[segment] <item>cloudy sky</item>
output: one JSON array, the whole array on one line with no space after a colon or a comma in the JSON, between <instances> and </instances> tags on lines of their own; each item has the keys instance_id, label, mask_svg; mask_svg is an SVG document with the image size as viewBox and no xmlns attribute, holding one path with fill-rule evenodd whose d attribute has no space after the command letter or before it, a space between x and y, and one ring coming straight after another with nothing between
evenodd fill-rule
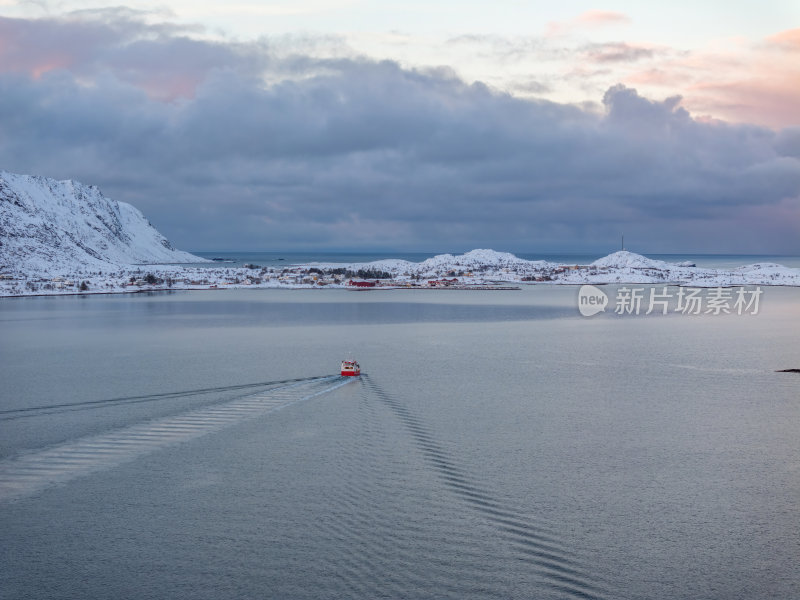
<instances>
[{"instance_id":1,"label":"cloudy sky","mask_svg":"<svg viewBox=\"0 0 800 600\"><path fill-rule=\"evenodd\" d=\"M134 204L177 246L189 250L310 250L463 251L482 246L515 252L607 252L616 249L622 232L630 249L642 252L800 253L800 4L797 0L672 2L540 0L451 1L325 0L207 2L183 0L113 4L92 1L0 0L0 169L97 184L109 197Z\"/></svg>"}]
</instances>

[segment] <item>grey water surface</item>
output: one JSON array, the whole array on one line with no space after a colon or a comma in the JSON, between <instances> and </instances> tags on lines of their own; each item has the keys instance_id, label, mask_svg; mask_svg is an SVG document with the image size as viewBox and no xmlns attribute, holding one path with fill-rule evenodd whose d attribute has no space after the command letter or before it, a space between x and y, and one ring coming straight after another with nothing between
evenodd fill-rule
<instances>
[{"instance_id":1,"label":"grey water surface","mask_svg":"<svg viewBox=\"0 0 800 600\"><path fill-rule=\"evenodd\" d=\"M800 598L800 376L774 370L800 367L800 289L764 288L759 315L578 315L577 288L538 286L515 291L456 291L236 290L105 296L0 299L0 598L675 598L741 600ZM349 355L360 360L365 376L351 382L337 376L338 362Z\"/></svg>"}]
</instances>

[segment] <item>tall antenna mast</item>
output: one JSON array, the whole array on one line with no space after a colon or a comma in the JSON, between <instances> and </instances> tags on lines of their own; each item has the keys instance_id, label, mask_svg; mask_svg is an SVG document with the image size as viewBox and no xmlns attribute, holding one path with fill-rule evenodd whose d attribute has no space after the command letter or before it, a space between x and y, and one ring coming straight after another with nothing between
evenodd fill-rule
<instances>
[{"instance_id":1,"label":"tall antenna mast","mask_svg":"<svg viewBox=\"0 0 800 600\"><path fill-rule=\"evenodd\" d=\"M621 239L621 250L625 251L624 250L624 234L622 234Z\"/></svg>"}]
</instances>

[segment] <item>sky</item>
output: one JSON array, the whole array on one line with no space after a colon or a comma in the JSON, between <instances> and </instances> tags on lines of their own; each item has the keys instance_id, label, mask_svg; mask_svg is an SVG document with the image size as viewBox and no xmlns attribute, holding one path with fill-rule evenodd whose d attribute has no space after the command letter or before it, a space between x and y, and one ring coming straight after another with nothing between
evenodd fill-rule
<instances>
[{"instance_id":1,"label":"sky","mask_svg":"<svg viewBox=\"0 0 800 600\"><path fill-rule=\"evenodd\" d=\"M624 232L627 249L645 253L800 254L800 4L796 0L687 2L468 0L439 2L355 0L129 2L125 5L91 1L0 0L0 169L97 184L108 197L134 204L178 247L186 250L456 252L485 247L514 252L611 252Z\"/></svg>"}]
</instances>

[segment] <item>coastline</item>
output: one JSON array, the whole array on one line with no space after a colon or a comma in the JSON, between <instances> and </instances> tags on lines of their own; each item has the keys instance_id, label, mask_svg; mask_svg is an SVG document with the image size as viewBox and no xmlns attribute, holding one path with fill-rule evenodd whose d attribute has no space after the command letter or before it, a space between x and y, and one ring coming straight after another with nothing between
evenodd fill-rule
<instances>
[{"instance_id":1,"label":"coastline","mask_svg":"<svg viewBox=\"0 0 800 600\"><path fill-rule=\"evenodd\" d=\"M109 265L105 271L82 268L52 272L15 270L0 273L0 297L49 296L236 289L340 289L366 291L371 290L421 289L474 290L518 289L523 285L656 285L707 288L753 286L800 287L800 270L772 263L758 263L731 269L704 268L655 260L626 251L619 251L586 265L571 265L522 259L511 254L485 250L475 250L460 256L440 255L415 263L399 259L386 259L364 263L315 263L274 266L247 265L234 267L214 265L204 266L165 264Z\"/></svg>"}]
</instances>

